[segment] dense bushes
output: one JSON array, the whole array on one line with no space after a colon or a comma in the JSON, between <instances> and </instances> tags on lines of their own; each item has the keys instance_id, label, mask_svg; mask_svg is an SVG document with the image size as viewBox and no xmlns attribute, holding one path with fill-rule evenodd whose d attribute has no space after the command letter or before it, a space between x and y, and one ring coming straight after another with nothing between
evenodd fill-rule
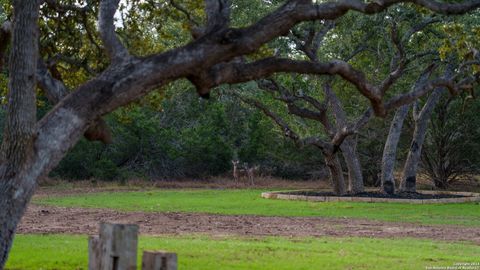
<instances>
[{"instance_id":1,"label":"dense bushes","mask_svg":"<svg viewBox=\"0 0 480 270\"><path fill-rule=\"evenodd\" d=\"M228 96L219 94L208 100L200 99L194 91L184 90L163 98L156 105L146 101L117 111L106 117L114 137L114 142L109 145L81 140L50 175L54 177L73 179L95 178L109 180L120 180L135 177L144 177L149 179L202 178L226 174L231 171L231 160L236 159L251 165L261 165L263 173L286 178L309 178L316 171L322 168L322 158L315 149L304 149L300 151L290 142L284 139L278 128L261 114L245 106Z\"/></svg>"},{"instance_id":2,"label":"dense bushes","mask_svg":"<svg viewBox=\"0 0 480 270\"><path fill-rule=\"evenodd\" d=\"M480 110L480 104L475 100L468 102L468 100L446 98L437 107L431 121L431 125L428 132L422 155L422 165L423 171L432 181L436 188L446 188L452 183L467 175L477 173L479 169L480 157L478 154L480 149L480 121L478 113Z\"/></svg>"}]
</instances>

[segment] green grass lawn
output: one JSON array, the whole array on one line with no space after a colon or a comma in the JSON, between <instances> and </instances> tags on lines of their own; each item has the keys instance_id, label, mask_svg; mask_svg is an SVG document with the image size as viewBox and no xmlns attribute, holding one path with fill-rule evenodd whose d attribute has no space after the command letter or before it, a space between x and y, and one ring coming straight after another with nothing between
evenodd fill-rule
<instances>
[{"instance_id":1,"label":"green grass lawn","mask_svg":"<svg viewBox=\"0 0 480 270\"><path fill-rule=\"evenodd\" d=\"M399 269L423 269L427 266L449 266L459 262L479 262L480 247L469 243L450 243L411 239L394 240L382 239L354 238L315 238L303 239L265 238L253 239L192 237L141 237L139 243L140 254L142 250L169 250L177 253L179 257L179 269L277 269L330 269L387 269L392 270ZM7 269L86 269L87 261L87 236L57 235L17 235L10 257L7 264Z\"/></svg>"},{"instance_id":2,"label":"green grass lawn","mask_svg":"<svg viewBox=\"0 0 480 270\"><path fill-rule=\"evenodd\" d=\"M74 207L108 208L126 211L175 212L196 212L220 214L235 215L245 214L250 215L277 216L310 216L333 217L362 218L387 221L412 222L423 224L451 224L469 226L480 226L480 207L478 203L421 205L394 203L320 202L291 201L264 199L260 197L261 190L219 190L197 189L195 190L156 190L140 192L108 192L63 196L53 196L34 199L34 203L41 204Z\"/></svg>"}]
</instances>

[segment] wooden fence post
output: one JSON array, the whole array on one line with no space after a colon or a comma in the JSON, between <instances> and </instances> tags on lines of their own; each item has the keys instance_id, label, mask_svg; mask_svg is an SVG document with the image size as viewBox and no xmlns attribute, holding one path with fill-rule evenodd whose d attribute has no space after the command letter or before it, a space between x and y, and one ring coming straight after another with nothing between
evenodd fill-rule
<instances>
[{"instance_id":1,"label":"wooden fence post","mask_svg":"<svg viewBox=\"0 0 480 270\"><path fill-rule=\"evenodd\" d=\"M100 269L101 251L101 244L100 240L98 236L91 236L89 237L88 246L88 269L91 270Z\"/></svg>"},{"instance_id":2,"label":"wooden fence post","mask_svg":"<svg viewBox=\"0 0 480 270\"><path fill-rule=\"evenodd\" d=\"M176 253L172 253L163 251L144 251L142 259L142 270L177 270L177 257Z\"/></svg>"},{"instance_id":3,"label":"wooden fence post","mask_svg":"<svg viewBox=\"0 0 480 270\"><path fill-rule=\"evenodd\" d=\"M99 237L91 237L89 240L89 270L136 270L138 239L138 225L108 224L102 223L100 226L100 230Z\"/></svg>"}]
</instances>

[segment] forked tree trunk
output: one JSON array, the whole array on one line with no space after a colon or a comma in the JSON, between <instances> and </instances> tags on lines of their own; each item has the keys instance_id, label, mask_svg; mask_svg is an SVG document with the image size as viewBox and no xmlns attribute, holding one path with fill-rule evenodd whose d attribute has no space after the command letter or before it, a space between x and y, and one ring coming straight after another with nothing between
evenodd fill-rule
<instances>
[{"instance_id":1,"label":"forked tree trunk","mask_svg":"<svg viewBox=\"0 0 480 270\"><path fill-rule=\"evenodd\" d=\"M443 88L438 88L433 90L422 109L417 115L414 115L415 127L407 159L405 162L402 174L402 178L399 189L403 192L416 192L416 177L418 166L421 161L421 153L429 122L435 107L438 103L441 97L447 90ZM454 66L449 65L445 71L444 78L452 78L454 71Z\"/></svg>"},{"instance_id":2,"label":"forked tree trunk","mask_svg":"<svg viewBox=\"0 0 480 270\"><path fill-rule=\"evenodd\" d=\"M346 164L347 165L349 181L348 180L349 185L348 189L351 194L356 194L364 192L364 187L362 171L360 162L357 154L355 142L350 136L342 143L340 147Z\"/></svg>"},{"instance_id":3,"label":"forked tree trunk","mask_svg":"<svg viewBox=\"0 0 480 270\"><path fill-rule=\"evenodd\" d=\"M410 147L407 158L405 162L402 174L402 180L400 184L400 190L403 192L416 192L416 177L419 163L421 162L421 153L422 149L428 126L429 121L432 115L434 109L445 90L439 90L437 89L430 95L428 99L421 112L417 118L415 122L415 127Z\"/></svg>"},{"instance_id":4,"label":"forked tree trunk","mask_svg":"<svg viewBox=\"0 0 480 270\"><path fill-rule=\"evenodd\" d=\"M348 172L349 184L348 189L350 193L355 194L359 193L364 192L364 185L362 172L361 165L359 161L358 156L356 149L356 144L355 140L351 137L347 137L340 146L341 151L347 166ZM340 101L329 85L324 85L324 91L329 101L332 112L336 121L336 129L341 129L348 125L347 115ZM324 125L328 131L328 125Z\"/></svg>"},{"instance_id":5,"label":"forked tree trunk","mask_svg":"<svg viewBox=\"0 0 480 270\"><path fill-rule=\"evenodd\" d=\"M403 125L405 119L409 111L410 105L404 105L397 110L391 123L388 136L385 144L382 158L381 179L381 185L383 193L391 194L395 194L395 184L394 173L396 157L398 143L400 138Z\"/></svg>"},{"instance_id":6,"label":"forked tree trunk","mask_svg":"<svg viewBox=\"0 0 480 270\"><path fill-rule=\"evenodd\" d=\"M341 164L337 155L335 154L331 154L333 155L325 155L325 162L328 168L330 173L330 177L334 191L334 193L338 195L342 195L346 194L346 187Z\"/></svg>"},{"instance_id":7,"label":"forked tree trunk","mask_svg":"<svg viewBox=\"0 0 480 270\"><path fill-rule=\"evenodd\" d=\"M38 56L38 47L37 42L38 34L37 25L38 17L39 1L35 0L28 1L17 0L13 2L15 12L14 16L12 42L9 71L9 87L7 115L3 141L1 149L0 178L0 269L3 269L7 259L8 253L11 247L17 225L20 220L33 193L36 185L36 178L31 178L25 175L25 171L31 164L34 153L34 145L36 137L36 107L35 84L36 60Z\"/></svg>"}]
</instances>

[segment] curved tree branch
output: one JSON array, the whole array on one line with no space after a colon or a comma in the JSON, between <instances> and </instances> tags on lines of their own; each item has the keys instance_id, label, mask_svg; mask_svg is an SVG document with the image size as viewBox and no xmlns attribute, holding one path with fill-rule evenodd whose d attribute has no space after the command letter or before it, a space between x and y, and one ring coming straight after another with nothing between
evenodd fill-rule
<instances>
[{"instance_id":1,"label":"curved tree branch","mask_svg":"<svg viewBox=\"0 0 480 270\"><path fill-rule=\"evenodd\" d=\"M52 77L45 64L42 59L39 59L36 73L38 86L43 90L46 96L50 103L55 104L59 103L62 99L68 95L70 91L62 82ZM108 144L112 142L112 137L110 129L106 123L102 118L98 118L92 122L87 129L84 134L85 138L91 141L100 141L104 143L104 144Z\"/></svg>"},{"instance_id":2,"label":"curved tree branch","mask_svg":"<svg viewBox=\"0 0 480 270\"><path fill-rule=\"evenodd\" d=\"M227 28L230 20L230 0L205 0L206 5L205 8L205 12L207 17L206 28L205 34L209 34Z\"/></svg>"},{"instance_id":3,"label":"curved tree branch","mask_svg":"<svg viewBox=\"0 0 480 270\"><path fill-rule=\"evenodd\" d=\"M125 60L129 58L129 54L127 50L120 40L115 32L114 15L117 9L120 0L101 0L100 5L99 19L98 26L101 38L103 42L105 50L107 54L113 63L120 62Z\"/></svg>"}]
</instances>

